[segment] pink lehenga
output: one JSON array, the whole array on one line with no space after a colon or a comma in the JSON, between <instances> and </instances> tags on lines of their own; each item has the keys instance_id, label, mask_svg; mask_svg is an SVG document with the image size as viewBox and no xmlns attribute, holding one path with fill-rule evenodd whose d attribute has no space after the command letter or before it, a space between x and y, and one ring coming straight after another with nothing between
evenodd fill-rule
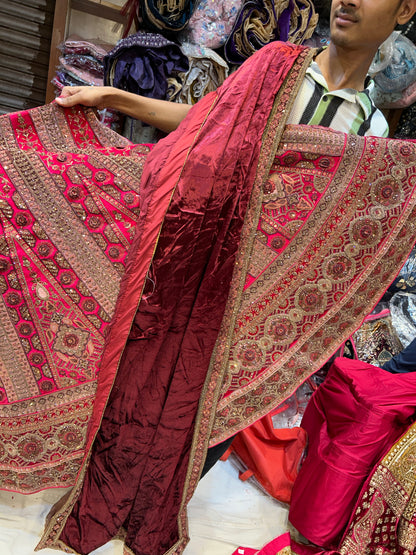
<instances>
[{"instance_id":1,"label":"pink lehenga","mask_svg":"<svg viewBox=\"0 0 416 555\"><path fill-rule=\"evenodd\" d=\"M139 182L145 158L151 147L130 145L128 141L100 125L92 111L75 108L65 112L56 105L52 105L0 118L0 488L28 494L46 488L73 485L84 453L87 428L95 395L96 379L105 339L105 334L113 314L128 250L140 212Z\"/></svg>"}]
</instances>

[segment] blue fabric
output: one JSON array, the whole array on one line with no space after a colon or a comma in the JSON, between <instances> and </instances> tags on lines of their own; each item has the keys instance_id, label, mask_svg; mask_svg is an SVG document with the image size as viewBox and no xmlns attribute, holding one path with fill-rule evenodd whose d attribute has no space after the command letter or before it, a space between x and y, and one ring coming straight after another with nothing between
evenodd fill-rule
<instances>
[{"instance_id":1,"label":"blue fabric","mask_svg":"<svg viewBox=\"0 0 416 555\"><path fill-rule=\"evenodd\" d=\"M182 10L181 8L180 10L182 2L178 2L176 7L172 1L168 6L165 0L141 0L142 16L145 23L150 27L157 29L169 31L180 31L186 26L194 10L197 3L195 0L185 0ZM171 7L172 11L169 11L169 7Z\"/></svg>"},{"instance_id":2,"label":"blue fabric","mask_svg":"<svg viewBox=\"0 0 416 555\"><path fill-rule=\"evenodd\" d=\"M381 367L391 373L403 373L414 372L416 369L416 337L405 349L396 355Z\"/></svg>"}]
</instances>

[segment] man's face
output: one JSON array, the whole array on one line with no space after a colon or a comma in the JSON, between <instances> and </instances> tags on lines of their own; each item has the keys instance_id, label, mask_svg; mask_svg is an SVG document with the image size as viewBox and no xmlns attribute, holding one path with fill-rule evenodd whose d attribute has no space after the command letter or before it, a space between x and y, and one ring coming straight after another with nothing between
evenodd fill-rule
<instances>
[{"instance_id":1,"label":"man's face","mask_svg":"<svg viewBox=\"0 0 416 555\"><path fill-rule=\"evenodd\" d=\"M375 53L379 45L389 36L396 26L398 16L401 6L401 0L333 0L332 2L330 22L331 40L335 45L353 50L365 50L371 53Z\"/></svg>"}]
</instances>

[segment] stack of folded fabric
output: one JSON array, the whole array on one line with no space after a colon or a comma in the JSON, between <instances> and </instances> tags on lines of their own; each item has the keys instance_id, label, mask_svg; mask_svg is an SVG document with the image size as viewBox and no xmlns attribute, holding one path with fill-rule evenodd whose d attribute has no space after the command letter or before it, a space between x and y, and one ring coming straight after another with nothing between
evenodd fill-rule
<instances>
[{"instance_id":1,"label":"stack of folded fabric","mask_svg":"<svg viewBox=\"0 0 416 555\"><path fill-rule=\"evenodd\" d=\"M108 85L147 97L165 100L175 100L182 88L182 75L189 70L188 58L182 51L178 44L166 38L159 33L146 31L140 31L120 40L117 44L104 58L104 83ZM127 116L124 121L124 129L123 134L135 143L152 143L157 142L159 135L157 130Z\"/></svg>"},{"instance_id":2,"label":"stack of folded fabric","mask_svg":"<svg viewBox=\"0 0 416 555\"><path fill-rule=\"evenodd\" d=\"M169 100L168 93L173 81L178 79L179 74L188 70L189 66L188 60L177 44L158 33L141 31L120 40L115 47L105 56L104 61L105 84L148 97L160 99ZM172 87L177 91L181 87Z\"/></svg>"},{"instance_id":3,"label":"stack of folded fabric","mask_svg":"<svg viewBox=\"0 0 416 555\"><path fill-rule=\"evenodd\" d=\"M216 49L222 47L230 34L244 0L217 0L215 3L209 0L200 0L191 17L188 25L181 35L181 39L207 48Z\"/></svg>"},{"instance_id":4,"label":"stack of folded fabric","mask_svg":"<svg viewBox=\"0 0 416 555\"><path fill-rule=\"evenodd\" d=\"M98 40L84 40L74 35L68 38L60 47L62 54L59 60L60 64L57 69L57 73L53 80L57 89L60 90L65 86L102 85L104 77L103 64L104 58L113 46Z\"/></svg>"},{"instance_id":5,"label":"stack of folded fabric","mask_svg":"<svg viewBox=\"0 0 416 555\"><path fill-rule=\"evenodd\" d=\"M315 8L312 0L245 0L225 45L225 56L228 62L234 64L240 64L263 46L274 40L288 41L297 44L301 44L311 37L318 21L318 16L315 12Z\"/></svg>"},{"instance_id":6,"label":"stack of folded fabric","mask_svg":"<svg viewBox=\"0 0 416 555\"><path fill-rule=\"evenodd\" d=\"M229 69L227 63L212 49L186 42L181 44L181 50L187 57L189 61L189 69L183 78L183 82L181 90L177 101L189 104L194 104L208 93L218 88L224 81L228 74Z\"/></svg>"},{"instance_id":7,"label":"stack of folded fabric","mask_svg":"<svg viewBox=\"0 0 416 555\"><path fill-rule=\"evenodd\" d=\"M104 58L112 48L113 46L98 39L84 40L75 35L71 35L64 43L60 45L61 55L59 59L60 64L52 81L56 88L57 95L59 95L64 86L102 86L104 82ZM112 126L118 122L118 115L113 110L103 110L100 114L102 123L108 126Z\"/></svg>"},{"instance_id":8,"label":"stack of folded fabric","mask_svg":"<svg viewBox=\"0 0 416 555\"><path fill-rule=\"evenodd\" d=\"M212 89L213 85L219 86L228 73L227 63L222 59L224 55L229 64L238 65L264 45L274 40L290 41L300 45L311 37L318 21L318 17L313 0L218 0L214 3L206 0L184 2L172 0L168 3L155 0L127 0L122 10L128 19L127 32L135 21L140 33L151 33L159 38L159 42L168 41L178 44L186 56L191 48L189 73L172 83L172 77L167 78L163 81L170 100L189 101L194 102ZM197 74L200 82L212 81L212 86L202 87L203 93L189 96L189 89L179 92L185 83L189 83L189 76ZM137 72L137 68L127 67L124 71ZM212 79L213 63L218 76ZM200 68L195 72L195 59ZM130 89L126 79L123 87ZM220 59L212 55L212 50ZM166 69L167 63L161 62ZM135 56L142 56L136 51ZM140 62L144 67L146 62ZM206 76L201 75L205 70Z\"/></svg>"},{"instance_id":9,"label":"stack of folded fabric","mask_svg":"<svg viewBox=\"0 0 416 555\"><path fill-rule=\"evenodd\" d=\"M134 23L138 31L120 40L114 48L98 40L84 40L73 35L64 42L57 73L53 80L58 92L66 85L110 85L149 97L181 102L195 103L206 94L220 86L231 69L223 57L232 65L238 65L262 46L273 40L287 40L298 44L303 43L311 37L318 22L318 9L325 10L326 0L275 0L218 0L214 3L207 0L194 1L172 0L168 3L155 0L127 0L121 11L127 18L125 33L131 32Z\"/></svg>"}]
</instances>

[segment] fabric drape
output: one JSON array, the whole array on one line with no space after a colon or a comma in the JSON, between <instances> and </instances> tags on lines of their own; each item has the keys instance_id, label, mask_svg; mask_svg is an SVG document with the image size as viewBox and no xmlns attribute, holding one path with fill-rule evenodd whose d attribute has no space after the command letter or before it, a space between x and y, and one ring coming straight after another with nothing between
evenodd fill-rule
<instances>
[{"instance_id":1,"label":"fabric drape","mask_svg":"<svg viewBox=\"0 0 416 555\"><path fill-rule=\"evenodd\" d=\"M215 444L255 421L285 399L349 337L395 277L415 242L415 143L357 137L313 127L288 126L283 136L284 116L313 54L302 48L274 42L254 56L215 93L200 100L177 131L156 146L145 167L141 188L171 184L172 195L146 282L146 264L151 217L140 220L103 359L90 434L89 465L84 465L76 488L49 523L41 546L55 546L85 554L108 540L124 526L126 546L134 553L181 553L187 541L186 506L196 486L208 443ZM142 205L143 215L153 213L152 199Z\"/></svg>"},{"instance_id":2,"label":"fabric drape","mask_svg":"<svg viewBox=\"0 0 416 555\"><path fill-rule=\"evenodd\" d=\"M278 64L274 63L275 48L262 53L261 62L270 66L266 78L273 88L258 86L257 63L247 64L245 71L230 80L230 86L204 98L193 109L193 117L184 121L180 128L154 148L154 156L148 158L141 185L141 215L145 214L145 192L149 183L171 183L174 191L142 297L141 273L143 249L147 249L147 226L153 225L151 219L142 218L129 257L127 274L121 289L118 306L108 339L108 349L103 358L100 385L90 432L93 439L102 418L102 425L95 441L83 488L74 490L81 495L58 541L70 543L78 552L88 552L110 539L123 524L127 530L126 545L134 552L162 553L170 549L182 551L186 543L186 509L180 506L185 481L190 497L195 487L204 461L208 438L199 445L197 455L192 455L194 469L192 479L186 477L197 410L209 363L223 315L245 212L256 173L263 131L280 85L299 56L298 67L306 69L305 56L311 56L307 49L283 44L278 47L282 54ZM95 462L109 469L114 478L95 479ZM101 523L87 515L93 499L100 505ZM114 373L124 350L124 354L113 386ZM123 345L130 331L132 317L134 322L126 349ZM51 522L52 535L56 536L57 526ZM299 69L295 73L294 84L299 80ZM248 89L242 89L242 83L251 83ZM132 364L139 369L131 375ZM109 403L102 415L111 388ZM289 102L288 91L282 103Z\"/></svg>"},{"instance_id":3,"label":"fabric drape","mask_svg":"<svg viewBox=\"0 0 416 555\"><path fill-rule=\"evenodd\" d=\"M134 553L181 553L187 541L186 506L197 484L207 448L241 430L281 403L351 335L396 275L415 242L415 142L353 137L321 128L283 125L313 51L275 42L255 55L217 91L198 102L178 131L156 146L139 181L149 147L135 146L100 127L91 111L77 108L65 111L53 105L1 118L0 247L2 397L0 411L4 450L0 454L3 487L27 492L72 482L85 452L85 431L89 422L88 444L78 481L71 496L56 508L41 544L87 553L124 528L127 549ZM400 460L391 456L375 469L344 540L357 551L362 548L363 526L377 515L390 515L393 496L404 489L407 493L395 507L401 547L410 543L413 524L411 481L403 483ZM378 492L364 523L361 518L376 479L385 512L381 512ZM409 464L412 459L412 430L405 441ZM98 369L99 383L92 419L91 408ZM372 527L366 541L376 543L377 526Z\"/></svg>"}]
</instances>

